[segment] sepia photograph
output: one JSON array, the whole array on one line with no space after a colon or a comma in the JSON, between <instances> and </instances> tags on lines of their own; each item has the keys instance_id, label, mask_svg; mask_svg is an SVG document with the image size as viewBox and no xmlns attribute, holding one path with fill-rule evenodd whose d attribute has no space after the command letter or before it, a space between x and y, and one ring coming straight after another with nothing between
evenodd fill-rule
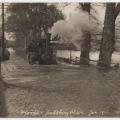
<instances>
[{"instance_id":1,"label":"sepia photograph","mask_svg":"<svg viewBox=\"0 0 120 120\"><path fill-rule=\"evenodd\" d=\"M29 118L33 117L42 118L64 118L101 117L120 117L120 13L120 2L115 2L106 3L100 2L57 2L51 3L47 2L39 3L31 3L33 2L25 3L1 3L0 4L0 118Z\"/></svg>"}]
</instances>

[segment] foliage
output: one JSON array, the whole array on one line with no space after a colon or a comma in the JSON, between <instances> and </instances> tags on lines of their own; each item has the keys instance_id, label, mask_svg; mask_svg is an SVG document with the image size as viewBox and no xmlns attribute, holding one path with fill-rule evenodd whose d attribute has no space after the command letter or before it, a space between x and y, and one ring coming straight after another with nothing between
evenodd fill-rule
<instances>
[{"instance_id":1,"label":"foliage","mask_svg":"<svg viewBox=\"0 0 120 120\"><path fill-rule=\"evenodd\" d=\"M45 3L13 3L9 5L7 11L10 15L8 17L6 23L6 30L9 34L10 32L14 33L15 37L17 41L24 39L31 34L32 34L33 37L35 37L41 33L41 30L44 30L46 33L48 29L54 25L52 24L58 20L63 19L64 17L61 12L57 9L55 5L49 5Z\"/></svg>"}]
</instances>

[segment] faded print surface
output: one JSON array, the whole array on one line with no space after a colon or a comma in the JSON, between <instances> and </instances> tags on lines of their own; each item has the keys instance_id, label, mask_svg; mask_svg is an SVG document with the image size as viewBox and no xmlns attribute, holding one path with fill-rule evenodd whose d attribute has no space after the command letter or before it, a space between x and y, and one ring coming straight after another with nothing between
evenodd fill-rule
<instances>
[{"instance_id":1,"label":"faded print surface","mask_svg":"<svg viewBox=\"0 0 120 120\"><path fill-rule=\"evenodd\" d=\"M120 117L120 70L119 65L120 61L119 40L119 13L115 21L115 43L109 42L111 39L111 32L108 21L106 27L104 28L105 23L106 7L114 9L114 4L92 3L88 3L86 8L84 3L56 3L52 4L48 3L35 3L37 4L29 3L25 4L21 3L14 3L10 4L4 4L5 9L5 34L4 39L5 43L5 60L2 60L1 71L3 80L6 84L4 89L5 95L6 106L8 113L8 117L92 117ZM103 67L98 65L101 49L103 50L102 53L111 58L110 61L110 69L106 65L106 61L102 60L105 64ZM114 45L114 51L111 56L106 51L111 51L111 45ZM106 50L105 47L99 47L107 45L105 43L109 43ZM81 57L84 62L84 64L80 64ZM119 3L115 3L115 8L118 7ZM103 28L108 30L107 32L103 32ZM105 41L101 46L103 37ZM85 58L89 58L87 62ZM3 42L1 46L3 49ZM109 15L111 19L112 22L112 17ZM110 38L108 41L108 35ZM2 43L3 39L1 39Z\"/></svg>"}]
</instances>

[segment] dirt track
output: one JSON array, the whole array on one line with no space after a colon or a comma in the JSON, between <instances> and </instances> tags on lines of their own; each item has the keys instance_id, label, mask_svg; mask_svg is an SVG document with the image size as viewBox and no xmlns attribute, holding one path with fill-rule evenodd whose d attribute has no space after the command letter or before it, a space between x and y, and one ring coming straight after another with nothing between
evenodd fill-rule
<instances>
[{"instance_id":1,"label":"dirt track","mask_svg":"<svg viewBox=\"0 0 120 120\"><path fill-rule=\"evenodd\" d=\"M28 117L32 116L37 117L77 117L98 116L96 117L103 116L120 116L120 69L115 69L107 72L98 70L94 67L84 67L76 68L64 66L57 65L47 66L43 66L35 65L31 66L23 59L13 54L11 60L6 62L2 64L2 72L4 79L8 84L8 88L6 90L5 94L6 98L6 102L9 114L9 117Z\"/></svg>"}]
</instances>

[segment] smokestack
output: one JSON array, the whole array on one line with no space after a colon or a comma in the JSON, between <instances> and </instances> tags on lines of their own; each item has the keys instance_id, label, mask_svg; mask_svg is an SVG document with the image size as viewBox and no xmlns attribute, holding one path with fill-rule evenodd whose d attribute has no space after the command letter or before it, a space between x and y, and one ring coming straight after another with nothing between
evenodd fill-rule
<instances>
[{"instance_id":1,"label":"smokestack","mask_svg":"<svg viewBox=\"0 0 120 120\"><path fill-rule=\"evenodd\" d=\"M46 40L47 38L50 42L51 34L52 33L46 33Z\"/></svg>"},{"instance_id":2,"label":"smokestack","mask_svg":"<svg viewBox=\"0 0 120 120\"><path fill-rule=\"evenodd\" d=\"M51 34L50 33L46 33L46 52L48 55L50 47L50 42Z\"/></svg>"}]
</instances>

